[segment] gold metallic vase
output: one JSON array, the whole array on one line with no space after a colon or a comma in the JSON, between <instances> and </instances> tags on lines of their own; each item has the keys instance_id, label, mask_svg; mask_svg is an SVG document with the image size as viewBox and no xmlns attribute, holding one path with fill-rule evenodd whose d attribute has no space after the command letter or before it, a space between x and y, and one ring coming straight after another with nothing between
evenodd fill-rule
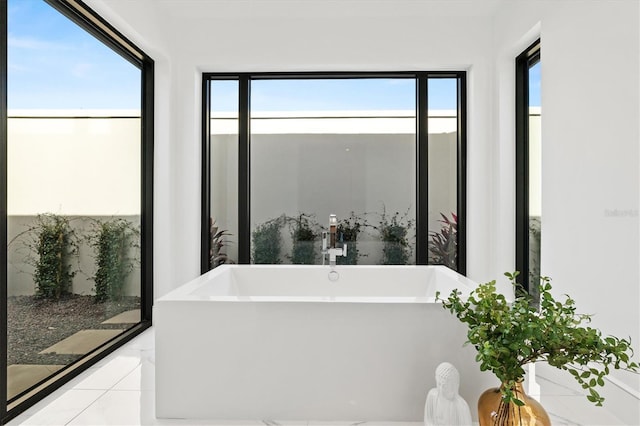
<instances>
[{"instance_id":1,"label":"gold metallic vase","mask_svg":"<svg viewBox=\"0 0 640 426\"><path fill-rule=\"evenodd\" d=\"M514 395L519 400L524 402L524 406L519 406L514 403L504 403L502 400L502 395L499 388L495 388L489 389L482 394L478 401L478 417L480 426L507 426L511 425L524 426L552 426L547 413L539 402L525 394L522 384L523 383L519 382L515 384Z\"/></svg>"}]
</instances>

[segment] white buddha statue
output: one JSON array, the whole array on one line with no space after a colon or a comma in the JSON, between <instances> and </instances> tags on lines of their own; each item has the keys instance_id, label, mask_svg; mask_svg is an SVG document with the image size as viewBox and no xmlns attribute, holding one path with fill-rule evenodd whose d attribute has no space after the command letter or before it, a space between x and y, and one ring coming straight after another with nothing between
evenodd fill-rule
<instances>
[{"instance_id":1,"label":"white buddha statue","mask_svg":"<svg viewBox=\"0 0 640 426\"><path fill-rule=\"evenodd\" d=\"M471 426L472 423L470 411L467 403L459 394L460 377L456 368L451 363L443 362L436 369L435 375L436 381L436 388L431 389L428 393L425 405L424 422L425 426Z\"/></svg>"}]
</instances>

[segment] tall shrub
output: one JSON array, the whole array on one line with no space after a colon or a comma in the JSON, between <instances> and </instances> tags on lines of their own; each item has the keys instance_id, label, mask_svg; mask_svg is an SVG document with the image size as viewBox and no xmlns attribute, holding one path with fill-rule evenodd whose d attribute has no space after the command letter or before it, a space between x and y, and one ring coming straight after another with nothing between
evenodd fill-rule
<instances>
[{"instance_id":1,"label":"tall shrub","mask_svg":"<svg viewBox=\"0 0 640 426\"><path fill-rule=\"evenodd\" d=\"M94 250L97 269L94 277L95 285L95 302L103 302L109 300L119 300L125 295L125 284L127 277L135 266L135 255L131 253L133 249L138 247L139 231L133 224L123 219L113 219L105 221L96 221L96 226L94 232L89 238Z\"/></svg>"},{"instance_id":2,"label":"tall shrub","mask_svg":"<svg viewBox=\"0 0 640 426\"><path fill-rule=\"evenodd\" d=\"M72 282L76 272L72 267L72 259L77 253L77 244L75 240L75 235L70 227L68 217L51 214L39 214L33 226L28 231L33 234L33 240L26 244L36 255L28 257L27 261L35 267L33 276L36 289L36 297L46 299L57 299L71 292Z\"/></svg>"}]
</instances>

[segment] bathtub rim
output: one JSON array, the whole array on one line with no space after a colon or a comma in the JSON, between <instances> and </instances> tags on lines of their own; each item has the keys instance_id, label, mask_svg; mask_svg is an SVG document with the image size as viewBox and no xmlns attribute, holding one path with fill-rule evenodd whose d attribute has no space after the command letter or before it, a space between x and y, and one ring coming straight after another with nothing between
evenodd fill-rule
<instances>
[{"instance_id":1,"label":"bathtub rim","mask_svg":"<svg viewBox=\"0 0 640 426\"><path fill-rule=\"evenodd\" d=\"M156 300L156 303L167 303L181 301L204 302L257 302L261 303L268 302L327 303L442 303L435 300L435 296L332 296L291 296L287 295L261 296L253 296L217 295L213 296L194 294L195 290L224 274L230 274L233 269L246 269L257 270L266 269L273 270L294 268L299 270L310 269L325 269L328 273L331 267L320 265L288 265L276 264L270 265L258 264L225 264L207 272L178 287ZM434 271L435 276L456 281L457 286L452 286L465 294L474 289L477 285L474 281L442 265L340 265L335 268L338 272L342 269L356 269L379 270L384 269L386 273L391 270L401 271L406 270L425 270ZM440 297L447 297L449 292L445 291Z\"/></svg>"}]
</instances>

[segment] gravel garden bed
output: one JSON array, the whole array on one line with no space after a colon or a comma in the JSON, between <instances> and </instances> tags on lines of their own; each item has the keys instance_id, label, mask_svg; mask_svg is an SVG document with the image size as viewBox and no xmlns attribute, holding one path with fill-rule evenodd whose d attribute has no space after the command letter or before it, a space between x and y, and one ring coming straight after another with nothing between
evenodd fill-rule
<instances>
[{"instance_id":1,"label":"gravel garden bed","mask_svg":"<svg viewBox=\"0 0 640 426\"><path fill-rule=\"evenodd\" d=\"M126 311L140 308L140 297L127 297L117 301L109 301L95 304L93 296L70 295L58 300L48 300L38 299L32 296L13 296L8 298L8 365L17 364L49 364L66 365L78 359L82 355L57 354L53 353L45 354L38 354L43 350L81 330L88 329L120 329L124 330L134 324L100 324L104 321Z\"/></svg>"}]
</instances>

